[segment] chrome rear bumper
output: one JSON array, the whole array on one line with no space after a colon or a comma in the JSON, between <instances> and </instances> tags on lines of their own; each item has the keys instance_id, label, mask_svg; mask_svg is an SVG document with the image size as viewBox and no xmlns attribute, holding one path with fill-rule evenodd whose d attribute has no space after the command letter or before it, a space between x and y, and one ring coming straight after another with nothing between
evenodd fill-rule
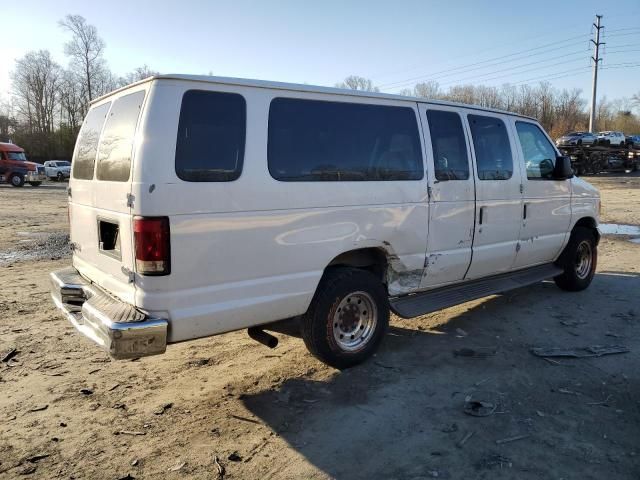
<instances>
[{"instance_id":1,"label":"chrome rear bumper","mask_svg":"<svg viewBox=\"0 0 640 480\"><path fill-rule=\"evenodd\" d=\"M51 296L55 304L65 315L77 330L108 352L115 359L135 358L164 353L166 349L168 324L167 320L150 318L131 305L116 299L85 279L72 266L51 273Z\"/></svg>"}]
</instances>

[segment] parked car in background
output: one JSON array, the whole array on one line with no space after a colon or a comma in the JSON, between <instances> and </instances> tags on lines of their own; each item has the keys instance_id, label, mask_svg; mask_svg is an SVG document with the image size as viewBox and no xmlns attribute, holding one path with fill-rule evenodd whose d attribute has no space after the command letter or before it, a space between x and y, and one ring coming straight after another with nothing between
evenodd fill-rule
<instances>
[{"instance_id":1,"label":"parked car in background","mask_svg":"<svg viewBox=\"0 0 640 480\"><path fill-rule=\"evenodd\" d=\"M373 354L384 337L391 310L405 319L553 277L561 289L575 291L587 288L596 273L600 195L594 187L573 175L569 157L561 156L539 123L533 118L493 109L393 95L259 81L183 75L155 76L93 100L77 139L68 196L73 264L51 274L53 301L79 331L120 360L163 353L168 344L247 328L250 337L273 347L278 339L265 331L284 318L297 323L307 348L319 359L339 369L355 365Z\"/></svg>"},{"instance_id":2,"label":"parked car in background","mask_svg":"<svg viewBox=\"0 0 640 480\"><path fill-rule=\"evenodd\" d=\"M15 187L22 187L26 182L35 187L40 186L46 178L44 166L27 160L24 149L14 144L10 143L0 142L0 182L5 182L10 184Z\"/></svg>"},{"instance_id":3,"label":"parked car in background","mask_svg":"<svg viewBox=\"0 0 640 480\"><path fill-rule=\"evenodd\" d=\"M49 179L61 181L70 177L71 165L70 161L60 160L53 160L47 161L44 164L46 175Z\"/></svg>"},{"instance_id":4,"label":"parked car in background","mask_svg":"<svg viewBox=\"0 0 640 480\"><path fill-rule=\"evenodd\" d=\"M628 147L635 149L640 149L640 135L631 135L626 137L626 143Z\"/></svg>"},{"instance_id":5,"label":"parked car in background","mask_svg":"<svg viewBox=\"0 0 640 480\"><path fill-rule=\"evenodd\" d=\"M556 140L556 146L593 145L596 141L596 136L589 132L572 132L564 135Z\"/></svg>"},{"instance_id":6,"label":"parked car in background","mask_svg":"<svg viewBox=\"0 0 640 480\"><path fill-rule=\"evenodd\" d=\"M612 131L604 131L597 134L597 141L599 144L620 146L625 144L626 139L624 134L622 132Z\"/></svg>"}]
</instances>

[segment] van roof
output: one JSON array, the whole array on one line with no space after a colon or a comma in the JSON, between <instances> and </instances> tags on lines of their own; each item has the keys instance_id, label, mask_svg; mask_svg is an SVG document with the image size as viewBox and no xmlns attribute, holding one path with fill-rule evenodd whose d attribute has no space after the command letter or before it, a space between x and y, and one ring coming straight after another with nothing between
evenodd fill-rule
<instances>
[{"instance_id":1,"label":"van roof","mask_svg":"<svg viewBox=\"0 0 640 480\"><path fill-rule=\"evenodd\" d=\"M165 79L216 84L234 85L259 88L275 89L304 92L331 94L335 95L385 99L401 101L425 103L447 106L460 107L515 116L535 120L535 118L517 113L495 108L491 108L468 104L393 94L319 86L252 79L198 75L178 74L162 74L149 77L113 91L93 100L92 104L110 96L115 93L125 90L131 87L155 80Z\"/></svg>"}]
</instances>

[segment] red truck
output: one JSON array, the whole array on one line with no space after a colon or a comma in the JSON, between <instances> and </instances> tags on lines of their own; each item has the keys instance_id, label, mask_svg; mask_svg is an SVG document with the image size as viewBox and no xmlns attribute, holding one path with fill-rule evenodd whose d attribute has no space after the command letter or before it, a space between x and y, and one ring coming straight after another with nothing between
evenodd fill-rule
<instances>
[{"instance_id":1,"label":"red truck","mask_svg":"<svg viewBox=\"0 0 640 480\"><path fill-rule=\"evenodd\" d=\"M5 182L10 184L15 187L22 187L26 182L35 187L40 186L46 177L44 166L27 160L24 149L12 143L8 143L0 142L0 182Z\"/></svg>"}]
</instances>

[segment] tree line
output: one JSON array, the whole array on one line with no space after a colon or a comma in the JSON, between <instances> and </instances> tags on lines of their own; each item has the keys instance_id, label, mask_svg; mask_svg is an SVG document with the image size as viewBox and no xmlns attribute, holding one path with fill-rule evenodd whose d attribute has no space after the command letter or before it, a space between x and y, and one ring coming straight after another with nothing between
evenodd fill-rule
<instances>
[{"instance_id":1,"label":"tree line","mask_svg":"<svg viewBox=\"0 0 640 480\"><path fill-rule=\"evenodd\" d=\"M47 49L32 51L17 59L11 74L12 85L9 98L0 100L0 141L11 141L26 149L30 158L37 161L71 158L77 135L91 100L118 88L158 73L144 65L122 76L118 76L110 70L104 57L106 45L94 26L78 15L68 15L57 23L67 37L64 50L69 65L64 67L55 62ZM500 87L470 84L453 86L445 90L436 81L426 81L401 91L402 95L472 104L511 111L537 118L554 138L572 130L586 130L588 123L587 103L579 89L554 89L549 82L542 82L535 86L506 84ZM640 92L631 98L609 101L602 97L598 103L596 122L598 130L619 130L629 134L640 134L640 115L636 112L640 104ZM338 83L336 87L357 90L380 91L370 79L353 75Z\"/></svg>"},{"instance_id":2,"label":"tree line","mask_svg":"<svg viewBox=\"0 0 640 480\"><path fill-rule=\"evenodd\" d=\"M104 57L105 42L98 34L96 27L87 23L86 19L78 15L68 15L59 22L59 26L69 38L63 49L69 62L65 68L54 61L49 51L45 49L29 52L17 60L11 73L11 91L8 99L0 99L0 141L11 141L26 149L31 159L38 161L53 159L70 159L81 124L87 112L90 101L118 88L158 73L144 65L123 76L118 76L110 70Z\"/></svg>"},{"instance_id":3,"label":"tree line","mask_svg":"<svg viewBox=\"0 0 640 480\"><path fill-rule=\"evenodd\" d=\"M536 118L554 139L569 131L588 130L589 117L587 102L583 97L581 89L556 89L548 82L541 82L535 86L526 84L518 85L506 84L499 87L469 84L452 86L445 90L435 81L418 83L412 88L406 88L400 91L400 95L436 100L443 100L505 110ZM610 130L622 131L627 134L640 134L640 116L637 111L640 106L640 92L629 98L624 98L611 101L604 97L597 101L596 124L599 131ZM370 79L352 75L334 86L341 88L378 92L379 90Z\"/></svg>"}]
</instances>

